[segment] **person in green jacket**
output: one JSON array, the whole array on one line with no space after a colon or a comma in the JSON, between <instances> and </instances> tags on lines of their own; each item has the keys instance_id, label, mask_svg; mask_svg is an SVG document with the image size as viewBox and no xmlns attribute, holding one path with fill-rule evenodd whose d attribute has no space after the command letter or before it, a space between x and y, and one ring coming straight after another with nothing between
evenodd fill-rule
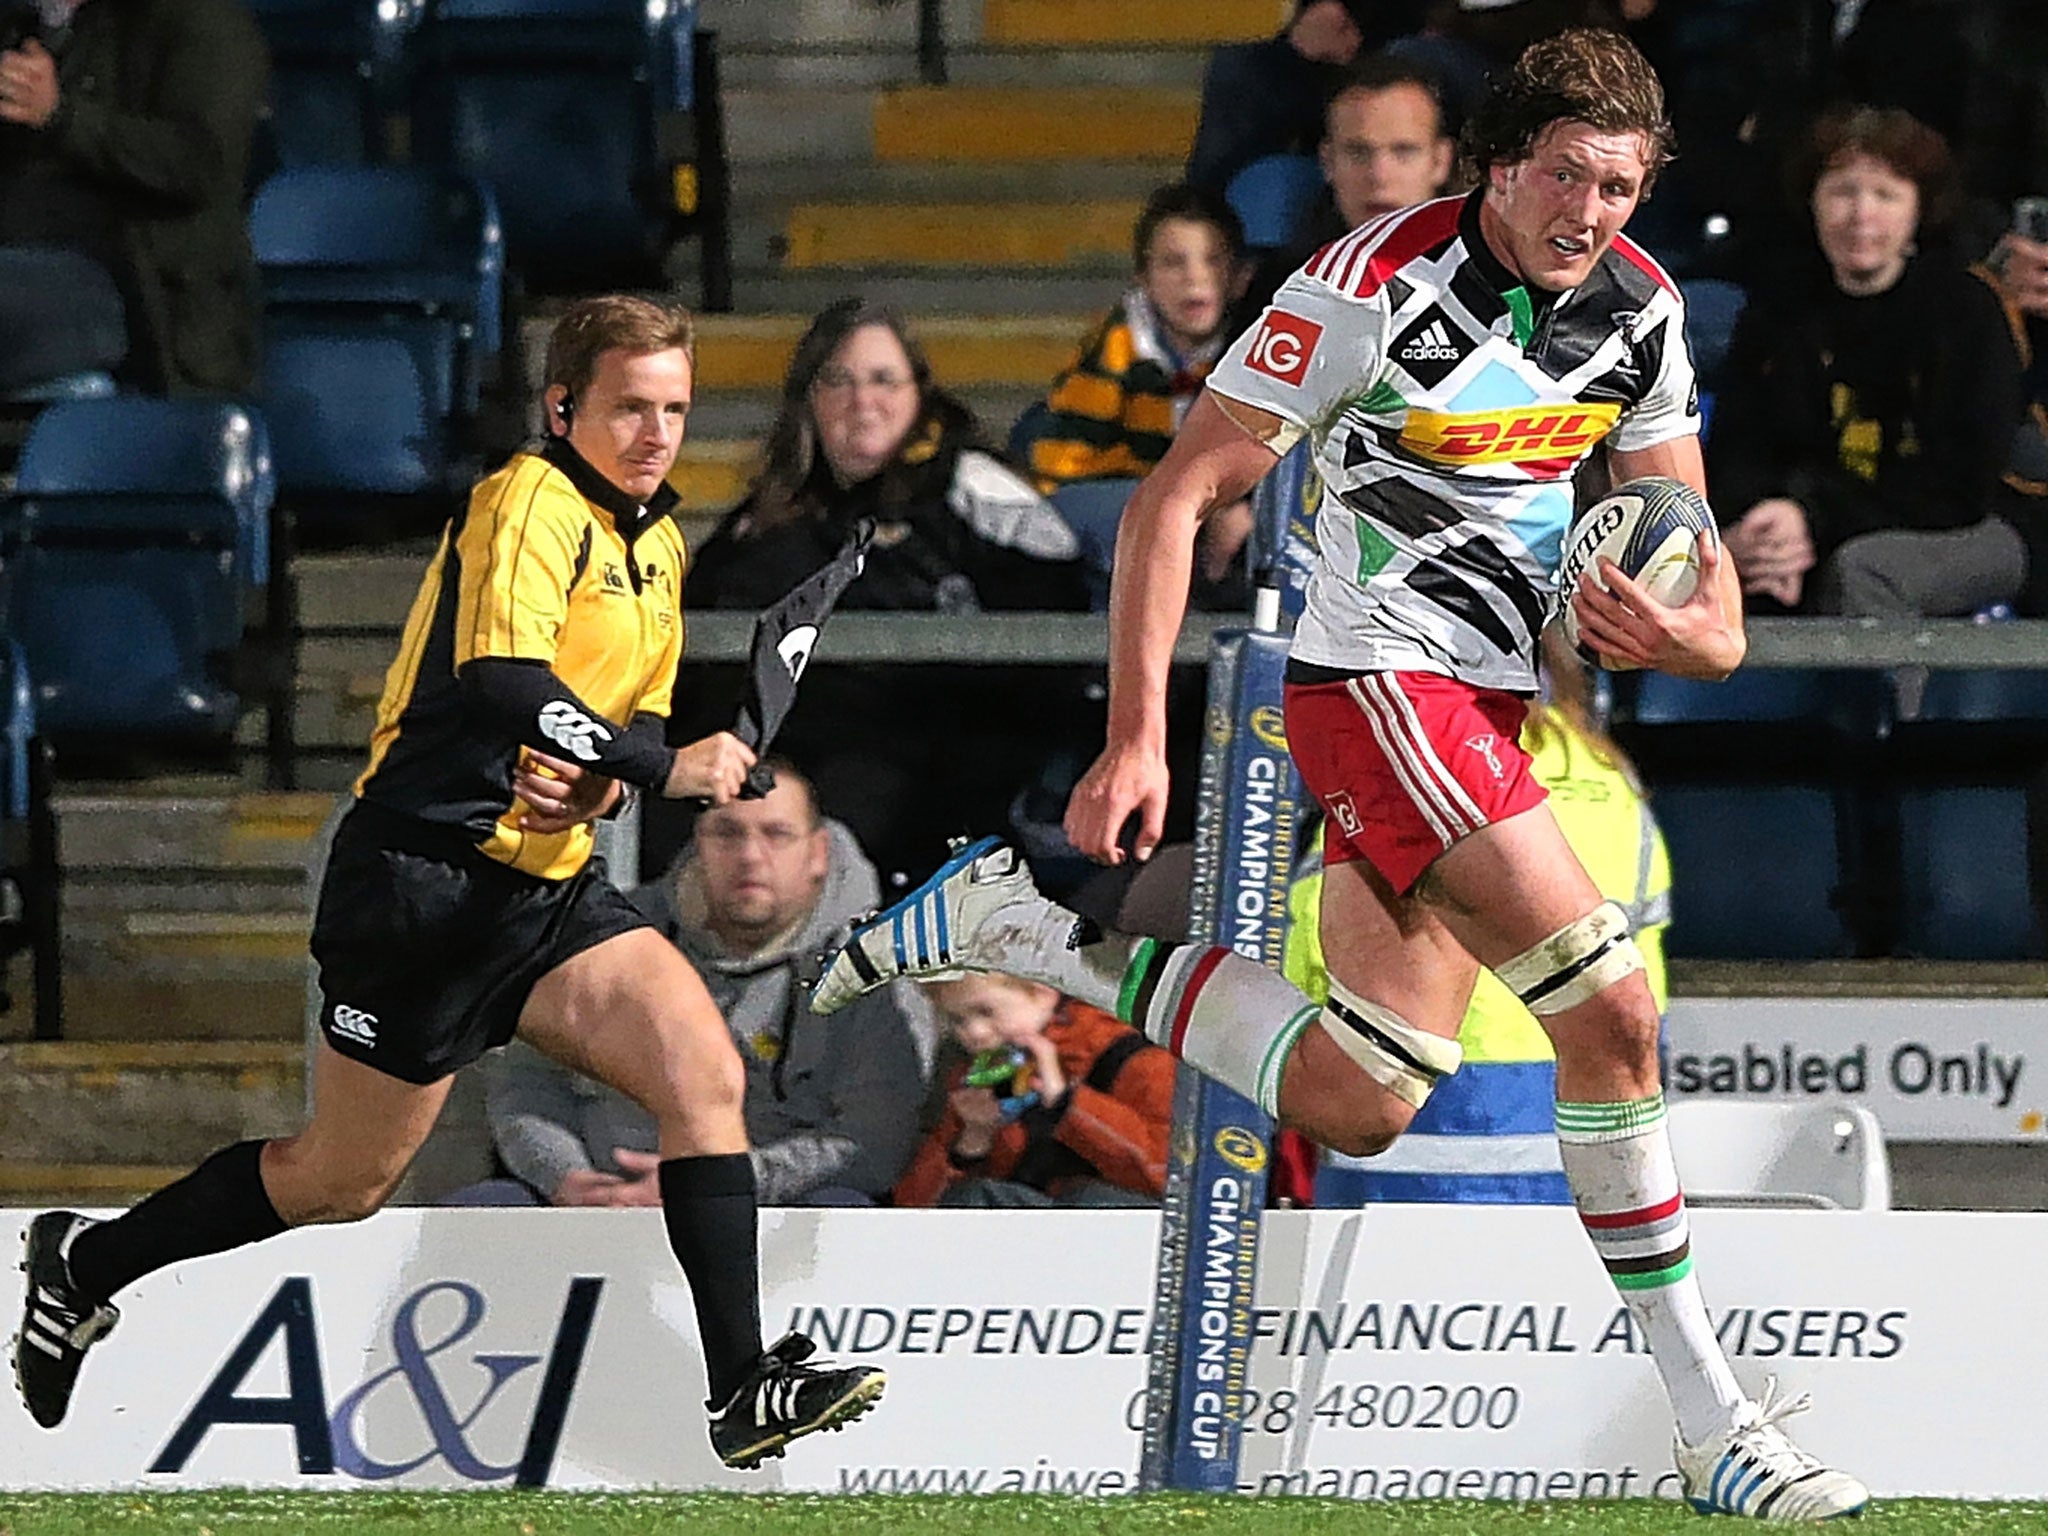
<instances>
[{"instance_id":1,"label":"person in green jacket","mask_svg":"<svg viewBox=\"0 0 2048 1536\"><path fill-rule=\"evenodd\" d=\"M129 350L120 381L144 392L180 396L245 393L255 386L259 373L257 281L244 215L246 179L269 74L268 50L252 18L237 0L38 0L37 23L0 52L0 245L56 247L80 252L106 267L123 297ZM15 295L0 305L28 302L49 308L58 295Z\"/></svg>"}]
</instances>

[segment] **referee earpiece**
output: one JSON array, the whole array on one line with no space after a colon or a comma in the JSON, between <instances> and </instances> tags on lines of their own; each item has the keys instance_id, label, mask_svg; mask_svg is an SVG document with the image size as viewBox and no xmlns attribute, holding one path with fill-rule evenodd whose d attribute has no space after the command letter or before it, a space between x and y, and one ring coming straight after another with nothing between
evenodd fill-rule
<instances>
[{"instance_id":1,"label":"referee earpiece","mask_svg":"<svg viewBox=\"0 0 2048 1536\"><path fill-rule=\"evenodd\" d=\"M554 415L562 425L564 435L571 424L574 412L574 401L573 394L565 392L560 400L553 402L551 409Z\"/></svg>"}]
</instances>

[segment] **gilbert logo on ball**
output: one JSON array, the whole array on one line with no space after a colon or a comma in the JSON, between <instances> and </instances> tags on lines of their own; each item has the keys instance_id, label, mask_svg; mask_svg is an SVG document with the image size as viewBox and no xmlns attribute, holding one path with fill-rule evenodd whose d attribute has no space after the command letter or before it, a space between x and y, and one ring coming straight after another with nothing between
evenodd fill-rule
<instances>
[{"instance_id":1,"label":"gilbert logo on ball","mask_svg":"<svg viewBox=\"0 0 2048 1536\"><path fill-rule=\"evenodd\" d=\"M1599 584L1599 561L1610 561L1661 603L1677 607L1692 598L1700 573L1697 544L1702 532L1719 536L1713 515L1704 498L1682 481L1664 477L1645 477L1622 484L1586 510L1573 524L1567 537L1558 576L1556 600L1565 638L1591 660L1580 641L1572 598L1584 573L1591 572Z\"/></svg>"}]
</instances>

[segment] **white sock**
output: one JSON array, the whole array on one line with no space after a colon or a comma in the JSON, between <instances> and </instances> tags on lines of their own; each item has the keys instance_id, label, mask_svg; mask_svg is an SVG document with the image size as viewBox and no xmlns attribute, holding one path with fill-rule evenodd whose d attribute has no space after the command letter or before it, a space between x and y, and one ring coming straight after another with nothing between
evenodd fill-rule
<instances>
[{"instance_id":1,"label":"white sock","mask_svg":"<svg viewBox=\"0 0 2048 1536\"><path fill-rule=\"evenodd\" d=\"M1256 1102L1267 1115L1278 1117L1278 1099L1285 1064L1299 1038L1321 1013L1321 1007L1277 972L1226 948L1143 939L1133 942L1115 1003L1117 1014L1204 1075Z\"/></svg>"},{"instance_id":2,"label":"white sock","mask_svg":"<svg viewBox=\"0 0 2048 1536\"><path fill-rule=\"evenodd\" d=\"M1692 1267L1688 1222L1668 1138L1662 1094L1647 1099L1615 1103L1557 1103L1556 1116L1564 1172L1589 1236L1647 1343L1672 1405L1682 1440L1695 1447L1727 1429L1744 1398L1713 1329Z\"/></svg>"}]
</instances>

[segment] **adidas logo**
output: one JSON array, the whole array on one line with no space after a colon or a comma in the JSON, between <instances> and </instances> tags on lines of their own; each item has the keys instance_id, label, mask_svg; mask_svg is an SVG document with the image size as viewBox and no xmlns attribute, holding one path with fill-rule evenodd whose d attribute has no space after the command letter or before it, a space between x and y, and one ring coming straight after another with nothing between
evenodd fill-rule
<instances>
[{"instance_id":1,"label":"adidas logo","mask_svg":"<svg viewBox=\"0 0 2048 1536\"><path fill-rule=\"evenodd\" d=\"M1404 361L1456 361L1463 355L1450 339L1443 321L1439 319L1431 324L1419 335L1415 337L1399 352L1398 357Z\"/></svg>"}]
</instances>

